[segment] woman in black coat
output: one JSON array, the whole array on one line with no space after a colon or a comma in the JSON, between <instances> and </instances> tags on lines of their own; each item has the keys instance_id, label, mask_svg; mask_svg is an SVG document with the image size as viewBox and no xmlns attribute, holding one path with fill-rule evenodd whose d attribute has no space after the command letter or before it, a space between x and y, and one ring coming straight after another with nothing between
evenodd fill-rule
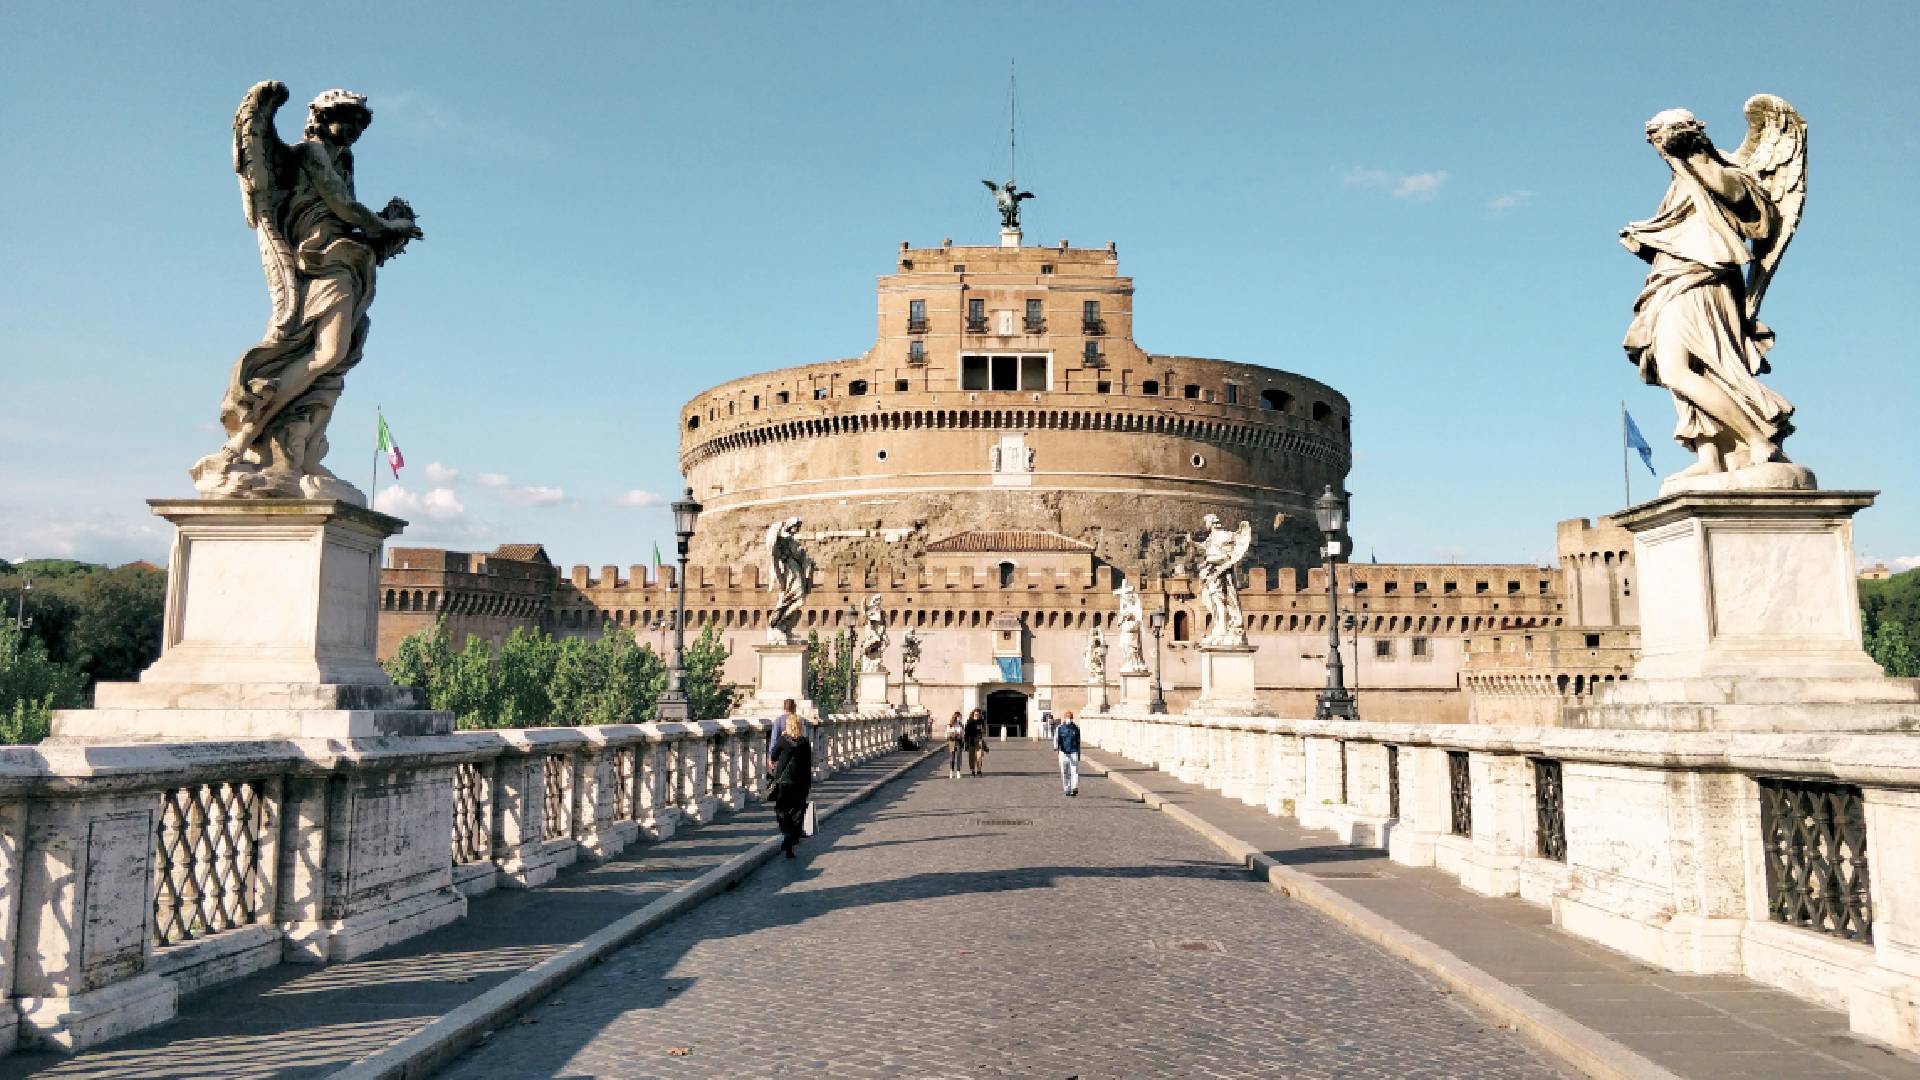
<instances>
[{"instance_id":1,"label":"woman in black coat","mask_svg":"<svg viewBox=\"0 0 1920 1080\"><path fill-rule=\"evenodd\" d=\"M778 825L783 837L782 852L788 858L794 858L794 848L804 835L804 822L811 792L813 757L805 723L795 712L795 703L790 700L784 703L785 710L781 722L782 731L770 752L769 773L772 781L769 796L775 806Z\"/></svg>"}]
</instances>

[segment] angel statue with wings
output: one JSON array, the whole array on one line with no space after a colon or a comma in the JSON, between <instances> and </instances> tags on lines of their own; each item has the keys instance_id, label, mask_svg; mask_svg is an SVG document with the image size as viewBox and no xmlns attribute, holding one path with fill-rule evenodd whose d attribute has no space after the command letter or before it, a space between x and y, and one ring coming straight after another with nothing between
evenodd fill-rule
<instances>
[{"instance_id":1,"label":"angel statue with wings","mask_svg":"<svg viewBox=\"0 0 1920 1080\"><path fill-rule=\"evenodd\" d=\"M867 602L860 642L860 671L869 673L885 671L884 658L889 638L883 606L883 596L873 593Z\"/></svg>"},{"instance_id":2,"label":"angel statue with wings","mask_svg":"<svg viewBox=\"0 0 1920 1080\"><path fill-rule=\"evenodd\" d=\"M1016 230L1020 229L1020 202L1037 197L1031 191L1019 191L1011 179L1001 186L990 180L982 180L983 185L993 193L997 209L1001 217L1005 229Z\"/></svg>"},{"instance_id":3,"label":"angel statue with wings","mask_svg":"<svg viewBox=\"0 0 1920 1080\"><path fill-rule=\"evenodd\" d=\"M768 587L775 596L773 607L768 616L768 644L794 645L793 629L797 624L811 584L811 562L797 540L802 519L790 516L769 526L765 538L768 572Z\"/></svg>"},{"instance_id":4,"label":"angel statue with wings","mask_svg":"<svg viewBox=\"0 0 1920 1080\"><path fill-rule=\"evenodd\" d=\"M1114 591L1118 604L1118 610L1113 624L1122 650L1119 672L1123 674L1145 674L1148 670L1143 654L1142 630L1145 619L1141 597L1131 584L1123 582Z\"/></svg>"},{"instance_id":5,"label":"angel statue with wings","mask_svg":"<svg viewBox=\"0 0 1920 1080\"><path fill-rule=\"evenodd\" d=\"M1771 369L1766 357L1775 335L1758 317L1761 301L1799 222L1805 197L1807 132L1804 120L1785 100L1763 93L1746 101L1747 137L1738 149L1724 156L1708 138L1703 124L1685 109L1664 110L1646 122L1646 138L1672 172L1672 180L1655 215L1620 230L1622 245L1652 265L1623 344L1645 382L1670 390L1679 416L1674 438L1699 459L1666 481L1661 492L1739 487L1813 487L1812 473L1789 463L1780 446L1792 430L1792 404L1757 379Z\"/></svg>"},{"instance_id":6,"label":"angel statue with wings","mask_svg":"<svg viewBox=\"0 0 1920 1080\"><path fill-rule=\"evenodd\" d=\"M1243 616L1237 590L1236 569L1245 558L1251 545L1252 530L1249 522L1243 520L1234 532L1223 529L1219 516L1208 514L1203 517L1203 533L1195 566L1200 592L1200 601L1210 617L1210 628L1202 644L1212 646L1246 647L1247 639Z\"/></svg>"},{"instance_id":7,"label":"angel statue with wings","mask_svg":"<svg viewBox=\"0 0 1920 1080\"><path fill-rule=\"evenodd\" d=\"M290 95L284 84L268 80L250 88L235 115L233 156L247 224L255 229L273 309L265 337L238 359L219 411L227 442L190 469L197 491L212 497L328 497L364 506L366 496L321 465L328 448L325 431L349 370L360 361L370 323L367 314L374 295L375 268L423 235L407 202L394 198L377 214L355 199L353 145L373 119L365 95L331 89L310 102L303 140L289 147L276 135L274 116Z\"/></svg>"},{"instance_id":8,"label":"angel statue with wings","mask_svg":"<svg viewBox=\"0 0 1920 1080\"><path fill-rule=\"evenodd\" d=\"M903 681L913 681L921 654L922 640L910 627L903 636L901 643L901 664Z\"/></svg>"},{"instance_id":9,"label":"angel statue with wings","mask_svg":"<svg viewBox=\"0 0 1920 1080\"><path fill-rule=\"evenodd\" d=\"M1083 658L1089 683L1104 683L1106 678L1105 667L1108 648L1102 631L1097 625L1089 629Z\"/></svg>"}]
</instances>

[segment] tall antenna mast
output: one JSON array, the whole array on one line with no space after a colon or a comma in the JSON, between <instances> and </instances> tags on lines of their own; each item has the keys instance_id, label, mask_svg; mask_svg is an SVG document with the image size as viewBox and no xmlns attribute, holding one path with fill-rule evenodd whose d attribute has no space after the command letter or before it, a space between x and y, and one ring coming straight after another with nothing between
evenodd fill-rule
<instances>
[{"instance_id":1,"label":"tall antenna mast","mask_svg":"<svg viewBox=\"0 0 1920 1080\"><path fill-rule=\"evenodd\" d=\"M1017 177L1015 166L1017 145L1015 127L1017 91L1015 60L1010 58L1009 124L1009 171L1008 176L1010 186Z\"/></svg>"}]
</instances>

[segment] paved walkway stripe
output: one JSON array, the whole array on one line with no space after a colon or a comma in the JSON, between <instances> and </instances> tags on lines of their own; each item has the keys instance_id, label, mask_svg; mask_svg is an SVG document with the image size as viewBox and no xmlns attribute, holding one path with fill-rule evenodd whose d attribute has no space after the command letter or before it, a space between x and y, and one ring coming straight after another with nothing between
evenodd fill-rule
<instances>
[{"instance_id":1,"label":"paved walkway stripe","mask_svg":"<svg viewBox=\"0 0 1920 1080\"><path fill-rule=\"evenodd\" d=\"M1194 830L1230 856L1262 874L1278 892L1322 912L1356 934L1442 980L1504 1025L1522 1034L1595 1080L1682 1080L1678 1076L1619 1043L1528 996L1436 944L1354 903L1307 875L1272 859L1253 845L1231 835L1184 808L1173 805L1123 772L1088 754L1082 754L1087 770L1105 775L1140 801Z\"/></svg>"}]
</instances>

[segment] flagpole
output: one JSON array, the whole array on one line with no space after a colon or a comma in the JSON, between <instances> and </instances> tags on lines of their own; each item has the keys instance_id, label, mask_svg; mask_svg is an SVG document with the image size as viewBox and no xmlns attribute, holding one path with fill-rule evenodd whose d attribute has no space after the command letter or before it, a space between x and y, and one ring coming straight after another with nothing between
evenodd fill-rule
<instances>
[{"instance_id":1,"label":"flagpole","mask_svg":"<svg viewBox=\"0 0 1920 1080\"><path fill-rule=\"evenodd\" d=\"M368 508L373 510L377 495L378 476L381 452L377 445L376 450L376 460L372 475L372 481L369 495ZM378 433L378 427L381 417L381 409L377 402L376 407L376 429Z\"/></svg>"},{"instance_id":2,"label":"flagpole","mask_svg":"<svg viewBox=\"0 0 1920 1080\"><path fill-rule=\"evenodd\" d=\"M1620 402L1620 420L1622 443L1622 463L1623 485L1626 506L1632 506L1629 462L1628 464L1627 416L1623 398Z\"/></svg>"}]
</instances>

